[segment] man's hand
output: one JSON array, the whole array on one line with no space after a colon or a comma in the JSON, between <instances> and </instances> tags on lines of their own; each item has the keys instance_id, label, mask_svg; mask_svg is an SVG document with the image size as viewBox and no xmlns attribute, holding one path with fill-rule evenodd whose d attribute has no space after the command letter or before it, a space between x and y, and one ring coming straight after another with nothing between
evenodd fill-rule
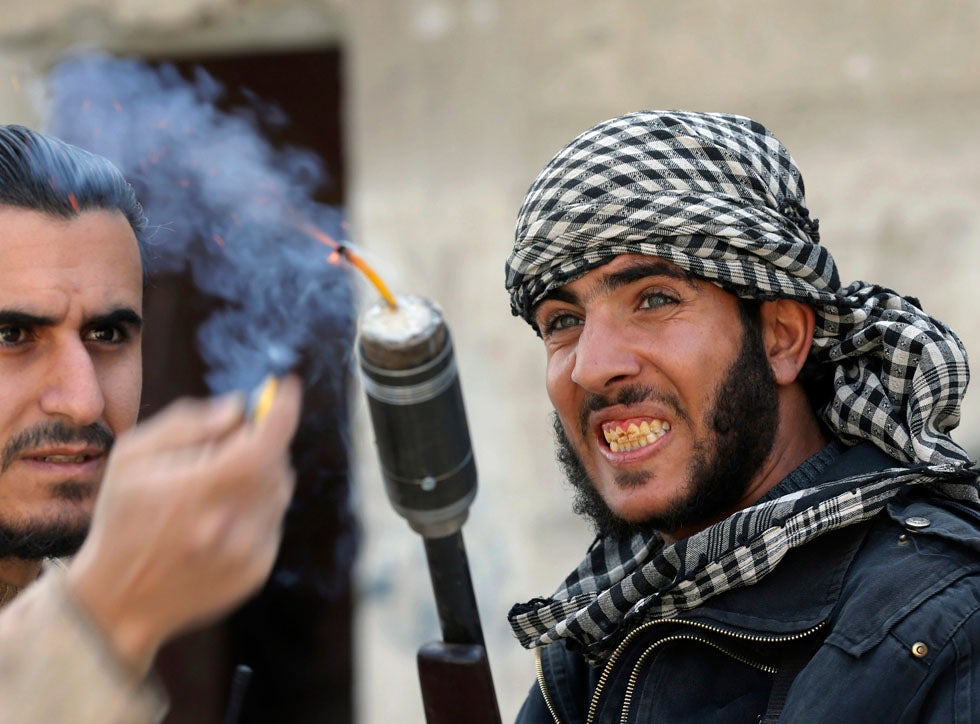
<instances>
[{"instance_id":1,"label":"man's hand","mask_svg":"<svg viewBox=\"0 0 980 724\"><path fill-rule=\"evenodd\" d=\"M284 378L267 415L256 423L243 422L243 400L232 396L213 401L181 400L119 438L111 454L94 513L91 532L68 570L69 586L81 605L104 631L117 654L138 675L146 674L160 646L174 635L222 616L262 585L271 571L280 543L282 518L293 491L294 477L289 460L289 445L299 419L301 387L297 378Z\"/></svg>"}]
</instances>

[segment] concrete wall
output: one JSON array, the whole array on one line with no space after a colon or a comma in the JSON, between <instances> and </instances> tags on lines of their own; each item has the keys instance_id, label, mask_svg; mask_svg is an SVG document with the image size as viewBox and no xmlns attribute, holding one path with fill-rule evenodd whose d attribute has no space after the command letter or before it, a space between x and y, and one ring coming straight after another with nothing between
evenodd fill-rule
<instances>
[{"instance_id":1,"label":"concrete wall","mask_svg":"<svg viewBox=\"0 0 980 724\"><path fill-rule=\"evenodd\" d=\"M770 1L560 0L359 0L355 2L188 0L174 3L37 1L31 6L0 0L0 121L34 121L23 80L78 39L127 52L191 45L219 52L230 44L287 45L342 41L348 52L350 205L354 233L369 259L396 290L426 294L441 304L454 335L482 488L465 531L504 720L511 720L533 679L533 657L514 644L504 621L510 603L549 593L580 558L590 534L568 511L568 496L552 461L548 406L543 389L544 354L532 332L510 315L501 282L516 212L531 178L560 146L597 121L643 107L725 110L754 116L772 128L793 152L806 177L810 205L846 279L867 278L919 296L928 309L954 326L976 357L980 348L980 324L972 297L979 280L980 225L974 210L980 191L980 49L980 5L964 0L787 3ZM359 500L364 529L359 570L361 597L358 631L361 722L423 722L415 675L414 650L438 633L420 541L391 510L381 491L362 395L356 394ZM965 410L960 440L980 449L980 397L973 395Z\"/></svg>"}]
</instances>

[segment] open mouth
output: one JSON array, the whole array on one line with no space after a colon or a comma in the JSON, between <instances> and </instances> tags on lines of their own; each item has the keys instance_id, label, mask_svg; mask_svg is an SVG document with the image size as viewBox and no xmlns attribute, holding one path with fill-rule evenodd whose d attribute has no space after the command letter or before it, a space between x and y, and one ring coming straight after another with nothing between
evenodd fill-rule
<instances>
[{"instance_id":1,"label":"open mouth","mask_svg":"<svg viewBox=\"0 0 980 724\"><path fill-rule=\"evenodd\" d=\"M50 455L31 458L40 462L57 463L82 463L92 459L92 456L81 454L83 455Z\"/></svg>"},{"instance_id":2,"label":"open mouth","mask_svg":"<svg viewBox=\"0 0 980 724\"><path fill-rule=\"evenodd\" d=\"M638 418L631 420L624 420L605 423L602 426L603 435L612 452L627 452L645 447L655 442L670 430L670 423L664 420L649 418Z\"/></svg>"}]
</instances>

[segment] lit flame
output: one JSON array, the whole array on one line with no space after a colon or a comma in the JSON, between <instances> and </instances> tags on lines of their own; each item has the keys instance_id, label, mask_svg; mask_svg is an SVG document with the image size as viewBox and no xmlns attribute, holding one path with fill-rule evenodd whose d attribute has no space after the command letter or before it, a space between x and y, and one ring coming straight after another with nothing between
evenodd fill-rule
<instances>
[{"instance_id":1,"label":"lit flame","mask_svg":"<svg viewBox=\"0 0 980 724\"><path fill-rule=\"evenodd\" d=\"M396 309L398 305L393 295L387 286L376 273L365 261L346 246L338 242L322 231L308 224L304 224L303 229L315 239L334 249L326 260L332 264L338 264L342 258L346 258L348 262L364 274L378 291L391 309Z\"/></svg>"}]
</instances>

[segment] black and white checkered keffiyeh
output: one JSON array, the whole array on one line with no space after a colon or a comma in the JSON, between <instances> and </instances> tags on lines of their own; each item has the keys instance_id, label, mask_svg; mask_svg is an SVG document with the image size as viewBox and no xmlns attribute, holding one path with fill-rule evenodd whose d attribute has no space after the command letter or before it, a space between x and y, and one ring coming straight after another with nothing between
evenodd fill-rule
<instances>
[{"instance_id":1,"label":"black and white checkered keffiyeh","mask_svg":"<svg viewBox=\"0 0 980 724\"><path fill-rule=\"evenodd\" d=\"M508 616L513 632L523 647L532 648L563 640L573 642L591 664L601 663L632 627L651 618L669 618L691 609L725 591L754 584L774 569L788 551L828 532L873 518L904 485L935 484L977 499L976 471L944 465L917 465L910 468L897 468L835 481L751 507L666 548L659 537L638 534L629 539L601 538L552 597L515 605Z\"/></svg>"},{"instance_id":2,"label":"black and white checkered keffiyeh","mask_svg":"<svg viewBox=\"0 0 980 724\"><path fill-rule=\"evenodd\" d=\"M805 204L803 179L788 151L764 126L741 116L681 112L637 112L602 123L579 136L553 158L531 186L518 216L515 245L506 267L513 312L531 323L534 306L550 291L623 254L645 254L663 258L742 297L757 299L792 298L814 306L818 318L810 358L833 367L835 396L822 414L830 428L846 441L869 440L894 457L907 462L966 462L969 456L947 436L958 423L960 403L968 382L966 351L951 329L922 312L917 301L862 281L842 288L834 260L819 242L816 220L811 220Z\"/></svg>"},{"instance_id":3,"label":"black and white checkered keffiyeh","mask_svg":"<svg viewBox=\"0 0 980 724\"><path fill-rule=\"evenodd\" d=\"M648 111L629 114L598 125L576 138L553 158L531 186L518 217L515 245L506 270L513 311L533 325L533 309L548 293L622 254L645 254L663 258L742 297L754 299L792 298L812 305L818 318L810 359L833 369L834 395L820 416L845 443L867 440L910 467L832 484L740 511L727 520L664 549L659 538L602 541L552 597L515 606L508 618L522 645L532 647L567 638L578 643L590 661L599 661L632 623L650 615L669 616L694 607L725 590L754 583L771 570L788 550L826 532L872 518L903 485L927 483L954 497L978 503L977 481L968 455L948 435L956 425L969 374L965 350L952 330L923 312L917 301L862 281L842 287L833 258L819 243L818 225L806 208L803 179L788 151L763 125L735 115Z\"/></svg>"}]
</instances>

